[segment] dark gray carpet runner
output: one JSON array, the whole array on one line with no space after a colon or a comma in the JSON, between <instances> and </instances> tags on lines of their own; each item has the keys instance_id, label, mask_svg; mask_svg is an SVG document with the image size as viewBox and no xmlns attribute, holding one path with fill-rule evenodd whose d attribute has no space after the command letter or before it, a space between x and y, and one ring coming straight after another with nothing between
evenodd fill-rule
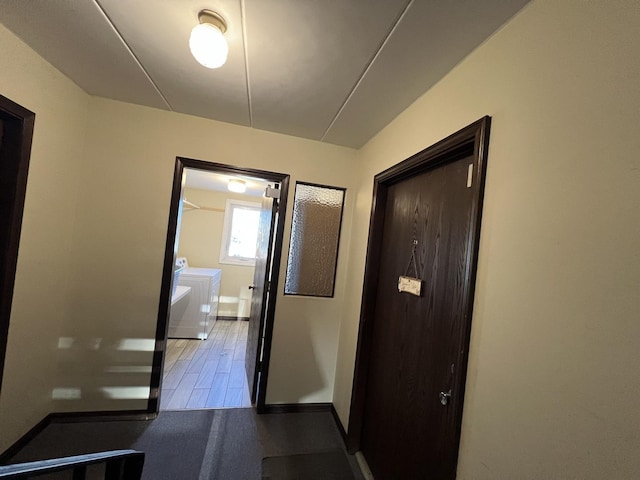
<instances>
[{"instance_id":1,"label":"dark gray carpet runner","mask_svg":"<svg viewBox=\"0 0 640 480\"><path fill-rule=\"evenodd\" d=\"M257 415L252 409L225 409L220 410L164 411L153 421L127 421L52 423L9 462L14 463L119 449L134 449L146 452L143 480L258 480L262 478L272 480L287 480L297 478L308 480L362 480L354 457L345 455L343 442L331 414L326 412Z\"/></svg>"}]
</instances>

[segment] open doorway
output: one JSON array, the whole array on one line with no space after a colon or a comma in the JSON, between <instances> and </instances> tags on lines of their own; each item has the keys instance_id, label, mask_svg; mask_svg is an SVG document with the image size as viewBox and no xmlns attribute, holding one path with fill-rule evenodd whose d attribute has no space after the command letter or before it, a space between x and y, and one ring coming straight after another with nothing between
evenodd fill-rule
<instances>
[{"instance_id":1,"label":"open doorway","mask_svg":"<svg viewBox=\"0 0 640 480\"><path fill-rule=\"evenodd\" d=\"M160 410L252 407L245 370L245 357L255 265L256 249L262 196L270 183L257 178L186 168L180 216L181 220L176 237L177 256L169 320L167 346L163 374Z\"/></svg>"},{"instance_id":2,"label":"open doorway","mask_svg":"<svg viewBox=\"0 0 640 480\"><path fill-rule=\"evenodd\" d=\"M209 408L238 408L264 405L275 300L275 296L280 260L288 175L179 158L176 164L158 323L157 344L152 381L152 397L149 410L175 410Z\"/></svg>"}]
</instances>

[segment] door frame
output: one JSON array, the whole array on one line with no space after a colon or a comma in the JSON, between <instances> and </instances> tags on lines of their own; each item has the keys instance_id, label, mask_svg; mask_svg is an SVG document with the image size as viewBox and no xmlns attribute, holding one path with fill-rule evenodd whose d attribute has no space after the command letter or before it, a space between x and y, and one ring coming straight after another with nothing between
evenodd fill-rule
<instances>
[{"instance_id":1,"label":"door frame","mask_svg":"<svg viewBox=\"0 0 640 480\"><path fill-rule=\"evenodd\" d=\"M486 116L422 151L378 174L374 178L373 198L369 230L359 328L347 440L348 451L353 454L360 449L364 420L369 362L371 356L378 276L387 194L390 185L437 167L463 155L472 156L477 166L473 174L473 193L470 234L471 254L465 261L469 273L465 281L463 310L467 320L463 327L463 365L453 389L459 393L460 400L454 413L456 421L456 460L460 439L471 325L479 244L481 219L491 118Z\"/></svg>"},{"instance_id":2,"label":"door frame","mask_svg":"<svg viewBox=\"0 0 640 480\"><path fill-rule=\"evenodd\" d=\"M278 217L275 227L271 276L272 292L277 292L280 269L288 189L290 176L286 174L229 165L181 157L176 157L173 182L161 286L151 380L147 413L159 413L160 393L164 366L171 299L171 292L176 252L175 247L180 211L180 201L183 191L183 174L185 168L189 168L230 175L248 176L279 183L281 191L279 202ZM260 376L257 386L258 391L256 406L258 413L263 413L266 399L266 389L268 378L276 302L277 295L269 295L264 318L264 335Z\"/></svg>"},{"instance_id":3,"label":"door frame","mask_svg":"<svg viewBox=\"0 0 640 480\"><path fill-rule=\"evenodd\" d=\"M5 97L0 94L0 119L3 123L3 130L0 134L4 136L0 150L0 185L3 191L2 202L7 208L1 212L5 219L0 226L0 291L0 393L2 389L2 382L8 338L8 334L16 271L30 157L35 117L34 113Z\"/></svg>"}]
</instances>

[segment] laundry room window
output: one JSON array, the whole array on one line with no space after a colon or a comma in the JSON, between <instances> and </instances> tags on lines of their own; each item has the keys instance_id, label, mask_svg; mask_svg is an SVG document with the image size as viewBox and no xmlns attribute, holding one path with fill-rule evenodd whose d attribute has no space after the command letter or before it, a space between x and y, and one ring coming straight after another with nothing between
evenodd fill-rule
<instances>
[{"instance_id":1,"label":"laundry room window","mask_svg":"<svg viewBox=\"0 0 640 480\"><path fill-rule=\"evenodd\" d=\"M226 204L220 255L220 263L250 266L255 266L256 248L260 216L261 204L259 203L228 199Z\"/></svg>"}]
</instances>

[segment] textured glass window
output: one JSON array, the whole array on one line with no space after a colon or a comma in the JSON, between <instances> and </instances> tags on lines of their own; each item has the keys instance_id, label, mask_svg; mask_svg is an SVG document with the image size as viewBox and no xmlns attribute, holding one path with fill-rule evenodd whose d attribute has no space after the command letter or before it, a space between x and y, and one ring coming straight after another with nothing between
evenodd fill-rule
<instances>
[{"instance_id":1,"label":"textured glass window","mask_svg":"<svg viewBox=\"0 0 640 480\"><path fill-rule=\"evenodd\" d=\"M333 297L339 240L345 191L345 189L297 182L295 191L291 235L285 285L285 294L327 297Z\"/></svg>"}]
</instances>

